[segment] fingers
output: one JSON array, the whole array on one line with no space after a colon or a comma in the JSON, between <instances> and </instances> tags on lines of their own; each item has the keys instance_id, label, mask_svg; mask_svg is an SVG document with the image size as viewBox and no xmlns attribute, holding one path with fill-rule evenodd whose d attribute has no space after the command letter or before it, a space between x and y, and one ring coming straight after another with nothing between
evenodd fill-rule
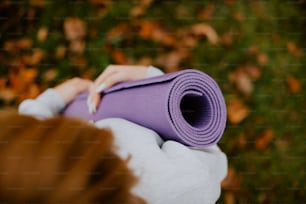
<instances>
[{"instance_id":1,"label":"fingers","mask_svg":"<svg viewBox=\"0 0 306 204\"><path fill-rule=\"evenodd\" d=\"M89 90L89 95L87 101L88 109L91 114L95 112L101 100L100 95L101 92L109 88L118 83L127 81L140 79L145 78L147 71L148 66L142 66L120 65L109 65L101 75L96 79L94 83Z\"/></svg>"},{"instance_id":2,"label":"fingers","mask_svg":"<svg viewBox=\"0 0 306 204\"><path fill-rule=\"evenodd\" d=\"M73 78L53 88L61 95L65 102L67 104L73 100L77 95L84 91L88 90L89 87L91 83L89 80L87 80L79 78Z\"/></svg>"}]
</instances>

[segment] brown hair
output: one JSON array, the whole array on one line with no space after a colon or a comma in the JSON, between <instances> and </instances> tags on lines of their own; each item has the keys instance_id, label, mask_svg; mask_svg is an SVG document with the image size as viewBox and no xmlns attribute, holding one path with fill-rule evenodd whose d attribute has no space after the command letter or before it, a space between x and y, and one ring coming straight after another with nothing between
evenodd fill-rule
<instances>
[{"instance_id":1,"label":"brown hair","mask_svg":"<svg viewBox=\"0 0 306 204\"><path fill-rule=\"evenodd\" d=\"M128 168L126 162L114 153L113 137L110 131L105 129L99 129L89 124L73 119L58 117L41 121L28 116L23 116L15 114L6 114L0 118L0 203L23 203L27 202L42 203L71 203L76 204L80 203L84 204L95 203L109 203L113 204L118 203L132 204L145 203L142 199L129 192L134 185L136 180L132 173Z\"/></svg>"}]
</instances>

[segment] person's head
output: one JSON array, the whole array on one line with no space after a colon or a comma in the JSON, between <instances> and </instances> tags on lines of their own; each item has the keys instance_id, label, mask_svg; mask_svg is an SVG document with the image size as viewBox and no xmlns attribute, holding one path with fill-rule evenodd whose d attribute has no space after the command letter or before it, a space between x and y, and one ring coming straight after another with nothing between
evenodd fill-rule
<instances>
[{"instance_id":1,"label":"person's head","mask_svg":"<svg viewBox=\"0 0 306 204\"><path fill-rule=\"evenodd\" d=\"M0 118L0 203L64 203L79 204L100 203L123 203L127 204L136 203L145 203L142 199L132 194L130 189L134 186L136 179L128 168L126 162L114 153L113 137L109 130L99 129L89 124L77 120L59 117L40 121L28 116L23 116L15 114L4 114Z\"/></svg>"}]
</instances>

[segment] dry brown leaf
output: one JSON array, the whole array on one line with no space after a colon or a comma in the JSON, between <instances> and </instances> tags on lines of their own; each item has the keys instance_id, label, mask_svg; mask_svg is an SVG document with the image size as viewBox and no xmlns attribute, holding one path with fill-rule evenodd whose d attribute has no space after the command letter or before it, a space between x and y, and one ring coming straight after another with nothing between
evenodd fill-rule
<instances>
[{"instance_id":1,"label":"dry brown leaf","mask_svg":"<svg viewBox=\"0 0 306 204\"><path fill-rule=\"evenodd\" d=\"M45 7L46 3L45 0L30 0L30 5L40 7Z\"/></svg>"},{"instance_id":2,"label":"dry brown leaf","mask_svg":"<svg viewBox=\"0 0 306 204\"><path fill-rule=\"evenodd\" d=\"M223 180L221 184L222 188L228 190L232 190L234 191L239 189L240 187L241 180L241 176L238 175L233 167L229 167L228 170L227 175L224 180Z\"/></svg>"},{"instance_id":3,"label":"dry brown leaf","mask_svg":"<svg viewBox=\"0 0 306 204\"><path fill-rule=\"evenodd\" d=\"M244 149L246 147L247 141L246 136L242 134L241 134L238 139L238 146L240 149Z\"/></svg>"},{"instance_id":4,"label":"dry brown leaf","mask_svg":"<svg viewBox=\"0 0 306 204\"><path fill-rule=\"evenodd\" d=\"M44 53L43 50L39 49L35 49L33 52L33 55L32 53L30 64L33 65L38 65L43 58L44 57Z\"/></svg>"},{"instance_id":5,"label":"dry brown leaf","mask_svg":"<svg viewBox=\"0 0 306 204\"><path fill-rule=\"evenodd\" d=\"M69 49L73 52L75 53L82 54L84 52L85 48L86 44L85 46L85 41L81 40L73 40L75 41L71 41Z\"/></svg>"},{"instance_id":6,"label":"dry brown leaf","mask_svg":"<svg viewBox=\"0 0 306 204\"><path fill-rule=\"evenodd\" d=\"M209 42L211 42L213 44L217 44L219 40L219 38L216 32L213 27L207 24L203 23L201 23L193 25L191 29L193 34L197 35L198 36L206 36Z\"/></svg>"},{"instance_id":7,"label":"dry brown leaf","mask_svg":"<svg viewBox=\"0 0 306 204\"><path fill-rule=\"evenodd\" d=\"M56 58L61 59L65 57L66 51L66 47L62 45L58 46L56 49L56 53L55 54Z\"/></svg>"},{"instance_id":8,"label":"dry brown leaf","mask_svg":"<svg viewBox=\"0 0 306 204\"><path fill-rule=\"evenodd\" d=\"M85 22L78 18L70 17L68 18L66 18L64 22L64 29L65 35L68 40L73 41L83 39L86 34L86 27Z\"/></svg>"},{"instance_id":9,"label":"dry brown leaf","mask_svg":"<svg viewBox=\"0 0 306 204\"><path fill-rule=\"evenodd\" d=\"M237 124L239 123L246 118L249 114L249 108L245 105L237 98L232 98L229 102L227 108L227 113L229 122L233 124Z\"/></svg>"},{"instance_id":10,"label":"dry brown leaf","mask_svg":"<svg viewBox=\"0 0 306 204\"><path fill-rule=\"evenodd\" d=\"M214 11L215 7L213 4L210 4L208 5L200 12L198 16L199 18L199 19L203 20L207 20L207 19L211 18L212 15Z\"/></svg>"},{"instance_id":11,"label":"dry brown leaf","mask_svg":"<svg viewBox=\"0 0 306 204\"><path fill-rule=\"evenodd\" d=\"M151 39L152 37L153 31L157 28L157 24L155 22L151 21L143 21L141 22L140 23L139 36L145 39Z\"/></svg>"},{"instance_id":12,"label":"dry brown leaf","mask_svg":"<svg viewBox=\"0 0 306 204\"><path fill-rule=\"evenodd\" d=\"M120 50L116 49L112 51L111 54L112 58L116 64L125 64L127 60L125 54Z\"/></svg>"},{"instance_id":13,"label":"dry brown leaf","mask_svg":"<svg viewBox=\"0 0 306 204\"><path fill-rule=\"evenodd\" d=\"M4 49L8 52L12 53L16 51L16 43L13 41L8 41L4 42Z\"/></svg>"},{"instance_id":14,"label":"dry brown leaf","mask_svg":"<svg viewBox=\"0 0 306 204\"><path fill-rule=\"evenodd\" d=\"M41 27L38 31L37 33L37 37L38 41L43 42L45 41L48 35L48 29L45 27Z\"/></svg>"},{"instance_id":15,"label":"dry brown leaf","mask_svg":"<svg viewBox=\"0 0 306 204\"><path fill-rule=\"evenodd\" d=\"M163 30L160 28L156 28L155 30L154 28L152 35L152 39L158 42L160 42L165 45L170 46L178 45L177 44L177 40L172 36L174 35L171 35L164 30Z\"/></svg>"},{"instance_id":16,"label":"dry brown leaf","mask_svg":"<svg viewBox=\"0 0 306 204\"><path fill-rule=\"evenodd\" d=\"M251 79L255 80L259 79L261 75L261 71L258 67L251 65L246 65L245 68L245 70L248 75Z\"/></svg>"},{"instance_id":17,"label":"dry brown leaf","mask_svg":"<svg viewBox=\"0 0 306 204\"><path fill-rule=\"evenodd\" d=\"M44 73L43 77L45 81L49 82L55 80L56 76L57 76L58 72L55 68L48 70L45 72Z\"/></svg>"},{"instance_id":18,"label":"dry brown leaf","mask_svg":"<svg viewBox=\"0 0 306 204\"><path fill-rule=\"evenodd\" d=\"M236 88L242 93L247 96L249 96L252 94L253 90L253 85L252 81L249 76L242 68L238 68L235 72L230 74L229 76L230 80L231 81L235 84Z\"/></svg>"},{"instance_id":19,"label":"dry brown leaf","mask_svg":"<svg viewBox=\"0 0 306 204\"><path fill-rule=\"evenodd\" d=\"M21 38L23 39L19 39L17 42L17 47L21 49L28 49L32 47L32 43L33 43L31 39L25 38Z\"/></svg>"},{"instance_id":20,"label":"dry brown leaf","mask_svg":"<svg viewBox=\"0 0 306 204\"><path fill-rule=\"evenodd\" d=\"M295 42L288 42L287 44L287 48L290 53L297 57L301 57L302 55L303 54L301 49L297 46Z\"/></svg>"},{"instance_id":21,"label":"dry brown leaf","mask_svg":"<svg viewBox=\"0 0 306 204\"><path fill-rule=\"evenodd\" d=\"M71 60L72 64L80 69L83 69L87 67L87 61L85 57L79 56L73 56L75 57L71 57Z\"/></svg>"},{"instance_id":22,"label":"dry brown leaf","mask_svg":"<svg viewBox=\"0 0 306 204\"><path fill-rule=\"evenodd\" d=\"M264 53L259 53L257 56L257 61L259 65L263 66L267 64L268 60L268 56Z\"/></svg>"},{"instance_id":23,"label":"dry brown leaf","mask_svg":"<svg viewBox=\"0 0 306 204\"><path fill-rule=\"evenodd\" d=\"M37 69L33 69L35 68L31 69L25 69L21 70L20 75L19 73L20 77L22 77L25 83L29 83L33 81L37 75Z\"/></svg>"},{"instance_id":24,"label":"dry brown leaf","mask_svg":"<svg viewBox=\"0 0 306 204\"><path fill-rule=\"evenodd\" d=\"M40 90L38 85L33 83L31 84L30 84L26 92L26 98L35 98L40 94Z\"/></svg>"},{"instance_id":25,"label":"dry brown leaf","mask_svg":"<svg viewBox=\"0 0 306 204\"><path fill-rule=\"evenodd\" d=\"M6 87L7 79L3 77L0 77L0 90L5 88Z\"/></svg>"},{"instance_id":26,"label":"dry brown leaf","mask_svg":"<svg viewBox=\"0 0 306 204\"><path fill-rule=\"evenodd\" d=\"M269 129L266 129L256 140L256 141L255 145L257 149L262 150L266 150L267 148L267 147L274 137L274 133L273 130Z\"/></svg>"},{"instance_id":27,"label":"dry brown leaf","mask_svg":"<svg viewBox=\"0 0 306 204\"><path fill-rule=\"evenodd\" d=\"M301 89L301 82L299 80L292 76L287 76L286 79L288 89L290 93L294 94L298 93Z\"/></svg>"},{"instance_id":28,"label":"dry brown leaf","mask_svg":"<svg viewBox=\"0 0 306 204\"><path fill-rule=\"evenodd\" d=\"M244 14L241 12L236 12L232 14L233 18L238 21L240 21L240 22L244 20L245 18Z\"/></svg>"},{"instance_id":29,"label":"dry brown leaf","mask_svg":"<svg viewBox=\"0 0 306 204\"><path fill-rule=\"evenodd\" d=\"M6 102L9 102L17 98L17 94L16 93L13 89L9 88L4 88L6 89L0 89L0 99Z\"/></svg>"},{"instance_id":30,"label":"dry brown leaf","mask_svg":"<svg viewBox=\"0 0 306 204\"><path fill-rule=\"evenodd\" d=\"M235 200L234 193L232 192L225 192L224 195L225 204L235 204Z\"/></svg>"}]
</instances>

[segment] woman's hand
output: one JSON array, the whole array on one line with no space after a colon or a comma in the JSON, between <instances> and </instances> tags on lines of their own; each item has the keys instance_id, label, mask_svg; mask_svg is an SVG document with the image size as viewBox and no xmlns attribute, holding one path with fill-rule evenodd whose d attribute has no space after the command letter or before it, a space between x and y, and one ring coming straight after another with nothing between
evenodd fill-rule
<instances>
[{"instance_id":1,"label":"woman's hand","mask_svg":"<svg viewBox=\"0 0 306 204\"><path fill-rule=\"evenodd\" d=\"M109 65L104 71L103 73L99 75L99 76L90 87L89 95L87 101L88 108L90 113L94 113L96 110L101 100L100 93L118 83L122 82L142 79L146 78L148 66L126 65Z\"/></svg>"},{"instance_id":2,"label":"woman's hand","mask_svg":"<svg viewBox=\"0 0 306 204\"><path fill-rule=\"evenodd\" d=\"M66 105L71 102L74 98L82 92L89 90L89 88L92 83L90 80L87 80L79 78L76 77L66 81L59 85L54 88L62 97L63 98Z\"/></svg>"}]
</instances>

